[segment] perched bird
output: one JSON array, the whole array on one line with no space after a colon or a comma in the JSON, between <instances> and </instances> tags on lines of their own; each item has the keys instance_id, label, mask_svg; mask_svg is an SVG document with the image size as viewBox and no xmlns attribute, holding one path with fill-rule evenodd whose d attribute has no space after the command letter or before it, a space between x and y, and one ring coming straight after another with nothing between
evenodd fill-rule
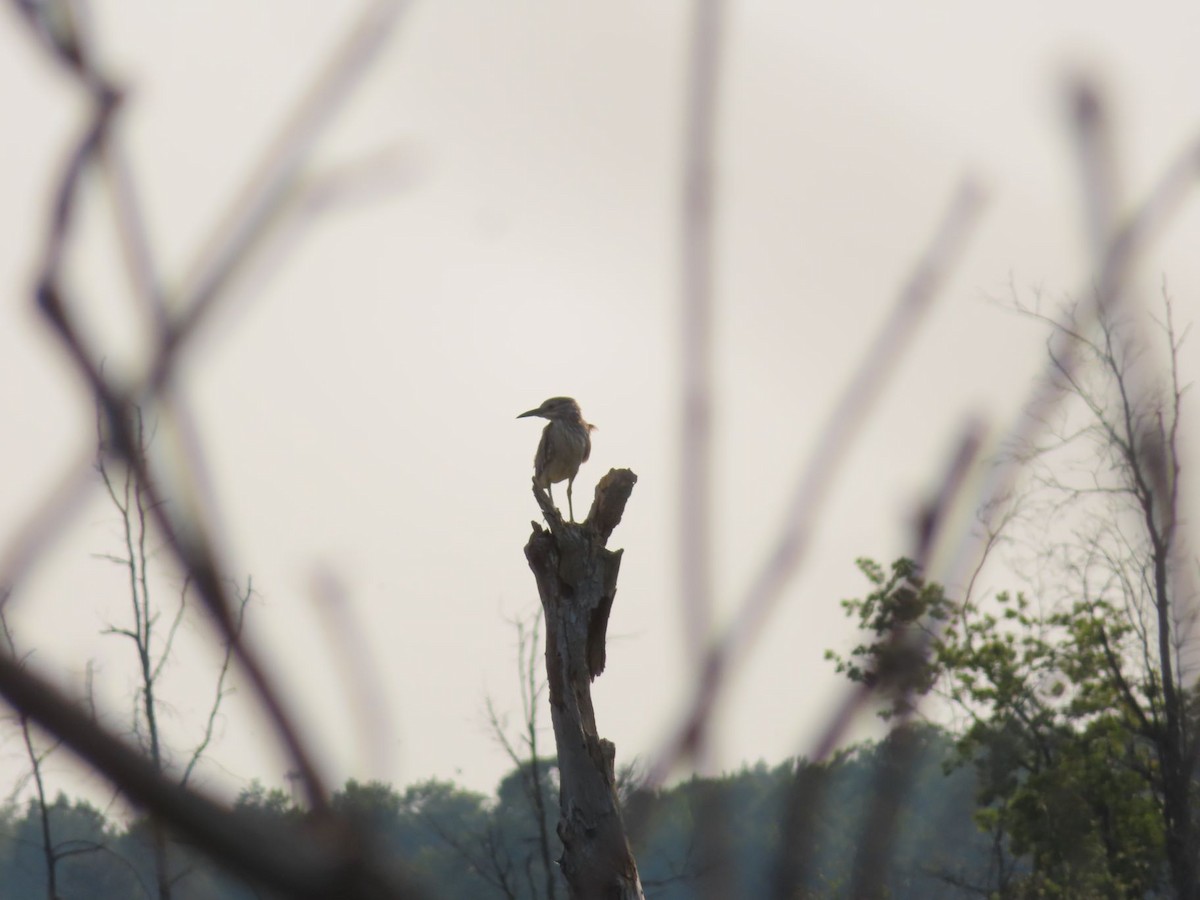
<instances>
[{"instance_id":1,"label":"perched bird","mask_svg":"<svg viewBox=\"0 0 1200 900\"><path fill-rule=\"evenodd\" d=\"M589 459L591 447L590 432L596 427L583 420L578 402L568 397L554 397L543 402L539 407L520 414L517 418L536 416L550 420L543 431L534 459L534 482L548 492L553 503L551 484L566 480L569 515L573 523L572 488L574 479L581 464Z\"/></svg>"}]
</instances>

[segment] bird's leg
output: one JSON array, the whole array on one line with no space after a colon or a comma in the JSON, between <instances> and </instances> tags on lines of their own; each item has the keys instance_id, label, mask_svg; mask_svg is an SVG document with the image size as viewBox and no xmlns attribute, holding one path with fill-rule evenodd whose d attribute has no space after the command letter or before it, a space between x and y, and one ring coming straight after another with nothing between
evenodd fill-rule
<instances>
[{"instance_id":1,"label":"bird's leg","mask_svg":"<svg viewBox=\"0 0 1200 900\"><path fill-rule=\"evenodd\" d=\"M567 493L570 521L574 523L573 512L572 497L573 477L568 479Z\"/></svg>"}]
</instances>

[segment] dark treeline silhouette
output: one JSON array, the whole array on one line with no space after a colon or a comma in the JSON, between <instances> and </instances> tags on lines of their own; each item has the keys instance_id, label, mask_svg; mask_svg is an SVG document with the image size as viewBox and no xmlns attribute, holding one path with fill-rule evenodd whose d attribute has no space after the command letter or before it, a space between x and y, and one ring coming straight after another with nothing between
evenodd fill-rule
<instances>
[{"instance_id":1,"label":"dark treeline silhouette","mask_svg":"<svg viewBox=\"0 0 1200 900\"><path fill-rule=\"evenodd\" d=\"M362 845L398 862L443 898L544 898L547 889L533 809L524 786L526 773L514 768L490 798L447 781L428 780L399 790L387 784L350 781L334 797L334 806L356 824ZM718 778L694 778L660 791L641 791L624 782L623 805L648 896L670 900L704 896L706 881L719 877L744 897L769 897L774 863L780 852L780 819L796 762L771 766L761 763ZM986 835L976 827L976 777L973 767L945 767L955 750L952 737L934 726L914 726L921 753L900 818L899 839L886 881L889 898L963 897L967 885L987 884L993 850ZM89 803L60 795L49 810L58 840L60 897L100 900L154 895L154 834L145 821L114 822ZM816 829L812 866L805 879L806 895L817 897L845 896L881 759L885 759L888 739L850 749L811 769L823 781L825 801ZM45 895L45 863L38 810L31 804L10 806L0 814L0 897L35 897ZM257 899L271 894L215 868L207 858L178 843L171 850L180 861L173 897ZM721 794L733 843L732 872L716 873L697 852L699 817L715 791ZM236 799L238 813L266 824L304 824L307 814L287 792L254 783ZM547 808L554 815L558 776L552 759L538 765Z\"/></svg>"}]
</instances>

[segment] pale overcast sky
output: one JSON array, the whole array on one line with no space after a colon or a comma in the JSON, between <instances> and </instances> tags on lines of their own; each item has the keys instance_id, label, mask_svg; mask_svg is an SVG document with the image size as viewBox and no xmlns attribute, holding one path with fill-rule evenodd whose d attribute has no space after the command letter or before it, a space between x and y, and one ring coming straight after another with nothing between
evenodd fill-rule
<instances>
[{"instance_id":1,"label":"pale overcast sky","mask_svg":"<svg viewBox=\"0 0 1200 900\"><path fill-rule=\"evenodd\" d=\"M332 779L379 777L399 785L437 775L489 792L510 764L484 726L484 695L518 715L514 633L505 620L537 608L536 589L521 552L537 510L528 487L540 424L513 418L551 395L572 394L599 429L575 490L584 507L597 478L612 466L630 466L640 479L612 545L625 548L605 675L594 685L598 723L624 763L657 749L686 695L677 576L678 196L687 5L680 2L577 4L429 0L414 6L318 155L318 170L390 153L400 177L310 223L283 260L230 296L187 361L186 393L200 419L231 574L255 579L251 630L278 673ZM732 3L720 108L717 353L716 589L726 616L757 569L817 433L963 175L979 177L990 198L980 229L836 483L810 558L731 693L719 728L719 766L804 753L839 693L824 650L853 640L837 600L862 592L855 556L889 560L908 549L908 524L970 417L1004 427L1041 361L1042 331L991 302L1009 287L1059 298L1088 283L1072 148L1062 120L1063 75L1085 68L1111 90L1128 195L1135 199L1200 127L1200 9L1193 3L794 3ZM359 3L288 0L244 2L97 1L93 17L104 58L132 89L123 129L161 257L174 280ZM46 199L83 106L5 9L0 24L0 270L0 418L5 424L0 539L6 542L92 439L86 396L32 311L28 290ZM133 674L130 648L99 632L126 609L123 574L92 554L117 551L117 521L97 492L17 592L13 625L38 664L77 688L88 659L113 724L128 712ZM71 270L90 328L110 349L110 367L136 366L143 352L97 190ZM281 785L286 764L238 697L230 704L206 784L232 792L254 778ZM1200 313L1200 214L1193 203L1141 269L1148 296L1165 273L1185 322ZM354 674L334 652L315 598L323 577L341 584L376 692L364 724ZM190 640L170 673L169 699L181 748L208 698L212 675ZM0 788L21 773L19 745L0 744Z\"/></svg>"}]
</instances>

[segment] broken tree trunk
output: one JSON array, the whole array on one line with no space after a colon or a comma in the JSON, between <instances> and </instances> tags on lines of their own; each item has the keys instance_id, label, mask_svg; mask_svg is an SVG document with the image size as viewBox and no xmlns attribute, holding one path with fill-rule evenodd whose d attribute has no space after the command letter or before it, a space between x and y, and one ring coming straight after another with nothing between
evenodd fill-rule
<instances>
[{"instance_id":1,"label":"broken tree trunk","mask_svg":"<svg viewBox=\"0 0 1200 900\"><path fill-rule=\"evenodd\" d=\"M598 735L590 691L591 681L602 672L605 664L605 633L614 597L622 550L608 551L606 541L619 523L637 477L628 469L613 469L599 481L588 517L582 524L564 522L544 491L534 485L534 495L547 520L549 531L535 523L524 553L536 580L546 621L546 660L550 702L560 777L560 818L557 831L564 848L560 863L573 900L644 900L643 891L621 817L615 782L615 746Z\"/></svg>"}]
</instances>

